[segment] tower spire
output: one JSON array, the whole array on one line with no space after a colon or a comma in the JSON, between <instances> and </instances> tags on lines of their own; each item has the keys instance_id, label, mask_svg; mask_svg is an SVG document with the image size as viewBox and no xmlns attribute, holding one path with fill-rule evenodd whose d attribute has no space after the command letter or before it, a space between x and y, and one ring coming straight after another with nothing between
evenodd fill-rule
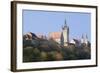
<instances>
[{"instance_id":1,"label":"tower spire","mask_svg":"<svg viewBox=\"0 0 100 73\"><path fill-rule=\"evenodd\" d=\"M65 22L64 26L67 26L66 20L65 18Z\"/></svg>"},{"instance_id":2,"label":"tower spire","mask_svg":"<svg viewBox=\"0 0 100 73\"><path fill-rule=\"evenodd\" d=\"M65 25L66 23L66 18L65 20Z\"/></svg>"},{"instance_id":3,"label":"tower spire","mask_svg":"<svg viewBox=\"0 0 100 73\"><path fill-rule=\"evenodd\" d=\"M87 33L86 35L86 39L88 39Z\"/></svg>"},{"instance_id":4,"label":"tower spire","mask_svg":"<svg viewBox=\"0 0 100 73\"><path fill-rule=\"evenodd\" d=\"M82 38L83 40L84 36L82 33Z\"/></svg>"}]
</instances>

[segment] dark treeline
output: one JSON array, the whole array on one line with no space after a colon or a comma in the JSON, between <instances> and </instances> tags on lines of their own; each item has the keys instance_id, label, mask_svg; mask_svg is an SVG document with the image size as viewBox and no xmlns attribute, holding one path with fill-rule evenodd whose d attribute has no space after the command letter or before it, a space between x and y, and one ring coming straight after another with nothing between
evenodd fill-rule
<instances>
[{"instance_id":1,"label":"dark treeline","mask_svg":"<svg viewBox=\"0 0 100 73\"><path fill-rule=\"evenodd\" d=\"M75 60L90 59L91 57L90 51L91 53L90 47L90 43L87 45L83 43L84 44L78 45L72 44L70 43L67 47L63 46L62 46L53 40L52 39L46 40L47 39L43 39L37 38L36 36L34 37L30 40L26 40L24 36L23 39L23 62L33 62L48 61L53 61L68 60Z\"/></svg>"}]
</instances>

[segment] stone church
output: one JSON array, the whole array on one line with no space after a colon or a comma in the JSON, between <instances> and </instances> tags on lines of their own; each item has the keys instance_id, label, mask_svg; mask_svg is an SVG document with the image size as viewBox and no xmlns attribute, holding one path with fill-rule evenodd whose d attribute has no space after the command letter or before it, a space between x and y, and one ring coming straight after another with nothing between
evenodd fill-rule
<instances>
[{"instance_id":1,"label":"stone church","mask_svg":"<svg viewBox=\"0 0 100 73\"><path fill-rule=\"evenodd\" d=\"M87 46L89 41L88 42L88 38L87 35L82 35L82 38L80 40L76 39L73 39L69 41L69 27L67 26L66 19L63 26L62 25L62 30L59 32L50 32L49 34L49 38L51 38L57 42L58 43L64 46L68 46L68 44L75 44L79 43L80 44L85 43Z\"/></svg>"},{"instance_id":2,"label":"stone church","mask_svg":"<svg viewBox=\"0 0 100 73\"><path fill-rule=\"evenodd\" d=\"M63 26L62 25L62 30L58 32L50 32L48 36L49 37L47 37L43 35L35 35L39 38L46 39L52 39L58 43L64 46L68 46L68 44L75 44L73 45L78 44L78 45L84 43L85 43L87 46L89 42L88 39L88 38L86 34L81 36L83 37L82 38L78 40L79 39L75 39L69 40L69 27L67 26L66 19ZM27 40L32 40L32 38L34 35L30 32L26 34L26 38L27 36L26 40L29 39Z\"/></svg>"},{"instance_id":3,"label":"stone church","mask_svg":"<svg viewBox=\"0 0 100 73\"><path fill-rule=\"evenodd\" d=\"M64 46L67 46L69 42L69 27L67 26L66 19L63 27L62 25L62 31L60 32L50 32L49 34L49 38L51 38L60 44Z\"/></svg>"}]
</instances>

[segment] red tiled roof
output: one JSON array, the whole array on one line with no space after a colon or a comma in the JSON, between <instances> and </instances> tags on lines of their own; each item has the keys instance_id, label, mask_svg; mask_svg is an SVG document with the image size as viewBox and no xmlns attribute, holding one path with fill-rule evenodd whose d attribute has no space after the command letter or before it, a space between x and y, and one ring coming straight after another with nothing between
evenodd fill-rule
<instances>
[{"instance_id":1,"label":"red tiled roof","mask_svg":"<svg viewBox=\"0 0 100 73\"><path fill-rule=\"evenodd\" d=\"M60 39L61 35L61 32L51 32L49 35L50 38L55 39Z\"/></svg>"}]
</instances>

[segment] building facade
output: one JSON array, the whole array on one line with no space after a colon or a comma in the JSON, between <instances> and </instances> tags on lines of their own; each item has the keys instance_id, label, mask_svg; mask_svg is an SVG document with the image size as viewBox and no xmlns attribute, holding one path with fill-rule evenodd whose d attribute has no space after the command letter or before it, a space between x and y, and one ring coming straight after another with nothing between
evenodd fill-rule
<instances>
[{"instance_id":1,"label":"building facade","mask_svg":"<svg viewBox=\"0 0 100 73\"><path fill-rule=\"evenodd\" d=\"M68 46L69 40L69 27L67 26L66 19L63 27L62 25L62 31L58 32L50 32L49 35L50 39L51 38L60 44L64 46Z\"/></svg>"}]
</instances>

